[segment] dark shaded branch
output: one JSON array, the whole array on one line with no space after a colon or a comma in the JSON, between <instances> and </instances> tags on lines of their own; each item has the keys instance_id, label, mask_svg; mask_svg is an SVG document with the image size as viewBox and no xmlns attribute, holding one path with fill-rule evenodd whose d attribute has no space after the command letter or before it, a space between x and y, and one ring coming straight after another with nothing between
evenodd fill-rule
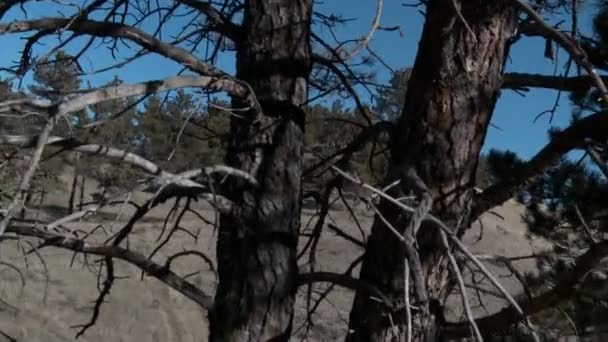
<instances>
[{"instance_id":1,"label":"dark shaded branch","mask_svg":"<svg viewBox=\"0 0 608 342\"><path fill-rule=\"evenodd\" d=\"M564 130L554 135L549 143L532 158L521 167L515 170L511 178L496 184L488 188L481 193L476 195L472 211L472 220L476 220L481 214L494 207L503 203L513 196L514 192L518 190L534 177L542 173L544 169L564 155L574 149L580 148L584 148L586 139L600 140L608 136L608 111L602 111L586 117L575 122L570 126Z\"/></svg>"},{"instance_id":2,"label":"dark shaded branch","mask_svg":"<svg viewBox=\"0 0 608 342\"><path fill-rule=\"evenodd\" d=\"M90 320L86 324L79 326L75 326L81 328L77 334L76 333L76 338L78 338L84 334L90 327L94 326L98 319L101 310L101 306L105 301L106 297L109 296L112 287L115 279L114 270L114 265L111 257L105 257L106 274L106 278L103 283L103 286L95 302L93 309L93 314Z\"/></svg>"},{"instance_id":3,"label":"dark shaded branch","mask_svg":"<svg viewBox=\"0 0 608 342\"><path fill-rule=\"evenodd\" d=\"M156 278L198 304L205 309L210 309L212 306L212 297L206 294L201 290L167 268L156 263L143 255L127 249L117 246L99 245L91 245L79 239L62 236L45 231L37 229L33 226L17 223L8 227L7 232L14 233L21 236L26 236L39 238L44 240L44 246L52 246L86 254L96 255L123 260L138 267L151 276Z\"/></svg>"},{"instance_id":4,"label":"dark shaded branch","mask_svg":"<svg viewBox=\"0 0 608 342\"><path fill-rule=\"evenodd\" d=\"M557 76L552 76L536 74L516 73L506 73L503 78L502 89L540 88L551 89L566 91L577 91L589 89L595 85L595 82L593 78L587 75L569 77ZM600 76L604 82L608 82L608 76Z\"/></svg>"}]
</instances>

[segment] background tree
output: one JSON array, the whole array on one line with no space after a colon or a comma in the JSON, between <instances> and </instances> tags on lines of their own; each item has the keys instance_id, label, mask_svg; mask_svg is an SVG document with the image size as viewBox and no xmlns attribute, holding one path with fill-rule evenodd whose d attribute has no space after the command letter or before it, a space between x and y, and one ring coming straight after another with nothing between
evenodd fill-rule
<instances>
[{"instance_id":1,"label":"background tree","mask_svg":"<svg viewBox=\"0 0 608 342\"><path fill-rule=\"evenodd\" d=\"M30 91L41 96L51 100L56 100L65 94L72 93L80 89L81 83L79 76L81 71L78 65L75 63L74 58L63 50L60 50L51 58L42 59L39 63L34 66L33 75L36 83L30 86ZM71 153L71 161L74 166L74 173L72 177L70 195L68 201L68 210L73 212L78 188L83 192L84 180L82 173L79 153ZM66 117L55 125L53 132L60 136L70 136L75 125L83 125L88 121L85 109ZM62 171L63 167L54 167L55 172L46 172L48 176L55 175L48 180L57 182L58 176ZM40 126L43 124L39 122L35 126Z\"/></svg>"},{"instance_id":2,"label":"background tree","mask_svg":"<svg viewBox=\"0 0 608 342\"><path fill-rule=\"evenodd\" d=\"M378 88L375 98L375 104L373 108L374 111L383 115L384 119L390 121L395 121L401 113L404 99L407 91L408 82L410 78L412 70L411 68L402 68L395 71L390 79L387 87Z\"/></svg>"}]
</instances>

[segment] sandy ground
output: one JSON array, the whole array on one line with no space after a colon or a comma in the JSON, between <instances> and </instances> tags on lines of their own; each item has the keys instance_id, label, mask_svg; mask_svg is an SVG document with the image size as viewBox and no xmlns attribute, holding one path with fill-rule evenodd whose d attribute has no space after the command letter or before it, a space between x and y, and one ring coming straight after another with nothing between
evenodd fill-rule
<instances>
[{"instance_id":1,"label":"sandy ground","mask_svg":"<svg viewBox=\"0 0 608 342\"><path fill-rule=\"evenodd\" d=\"M94 259L90 257L86 266L83 257L58 249L43 249L38 257L34 252L25 257L22 252L31 248L27 241L3 242L0 248L0 260L19 267L24 277L24 287L18 273L4 265L0 265L0 329L20 341L45 342L73 340L78 330L75 326L85 323L91 318L93 301L97 298L97 280ZM205 341L207 337L206 313L187 299L153 278L141 277L141 272L126 263L116 261L116 273L122 277L115 283L108 301L103 305L97 324L80 337L80 341ZM480 240L481 225L477 224L466 234L465 241L474 253L507 256L529 255L548 246L540 240L530 240L526 235L525 223L520 219L524 208L512 200L494 210L501 216L490 214L483 215L483 233ZM313 316L315 324L308 332L308 341L323 341L339 339L346 334L348 314L353 295L349 290L336 288ZM200 235L196 243L188 234L180 233L153 258L161 264L171 252L186 249L197 249L214 259L216 236L211 226L205 224L193 214L187 214L181 226L195 232L200 230ZM319 271L343 272L350 263L363 252L359 248L326 230L319 245ZM157 208L136 225L129 247L148 255L156 245L164 217L172 205L168 203ZM199 272L190 279L211 295L214 290L216 282L213 274L203 262L193 256L179 259L175 269L181 275ZM116 211L106 211L104 215L73 224L71 228L89 231L102 223L108 235L119 229L130 211L126 210L121 218L116 221ZM487 290L484 295L485 307L479 306L471 289L472 303L478 316L494 312L506 305L503 299L495 298L490 292L495 292L490 286L480 284ZM344 210L338 208L330 212L329 221L356 236L360 236L360 232ZM305 297L303 288L299 294L294 328L298 337L304 338L306 331L299 328L304 320ZM512 275L503 268L497 268L488 263L510 290L521 294L521 289ZM453 309L447 316L460 319L460 297L454 297L451 301ZM533 272L535 268L533 260L517 262L520 272ZM48 196L47 203L67 203L64 192ZM210 220L214 218L212 211L202 204L195 204L195 209ZM371 215L364 213L360 218L366 235L371 224ZM48 209L39 215L59 218L61 211ZM313 213L307 210L303 213L302 224L306 224ZM95 237L99 242L108 237L99 232ZM140 194L133 199L142 202L146 196ZM301 260L301 269L306 269L305 260Z\"/></svg>"}]
</instances>

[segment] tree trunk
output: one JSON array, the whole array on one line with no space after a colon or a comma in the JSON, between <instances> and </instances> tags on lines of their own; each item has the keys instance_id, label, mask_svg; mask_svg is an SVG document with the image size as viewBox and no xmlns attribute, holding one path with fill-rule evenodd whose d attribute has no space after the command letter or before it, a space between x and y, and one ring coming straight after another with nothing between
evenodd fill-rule
<instances>
[{"instance_id":1,"label":"tree trunk","mask_svg":"<svg viewBox=\"0 0 608 342\"><path fill-rule=\"evenodd\" d=\"M70 193L68 203L68 209L71 214L74 210L74 203L77 190L79 174L79 165L80 153L76 152L72 155L74 156L73 163L74 172L70 189Z\"/></svg>"},{"instance_id":2,"label":"tree trunk","mask_svg":"<svg viewBox=\"0 0 608 342\"><path fill-rule=\"evenodd\" d=\"M221 216L217 250L219 281L214 306L209 315L211 341L288 341L291 332L297 273L296 254L301 198L300 184L303 147L304 113L300 107L307 99L307 81L310 71L310 49L309 40L312 5L312 0L248 0L245 5L242 35L237 43L237 77L250 85L262 107L263 114L239 111L231 119L231 134L226 159L228 165L244 170L255 176L261 186L254 189L236 179L229 179L227 196L236 203L236 208L232 213ZM233 100L234 108L243 107L237 100Z\"/></svg>"},{"instance_id":3,"label":"tree trunk","mask_svg":"<svg viewBox=\"0 0 608 342\"><path fill-rule=\"evenodd\" d=\"M432 212L450 226L466 229L469 225L476 165L486 132L500 89L509 40L516 26L516 12L510 0L486 1L432 0L428 3L425 25L413 71L408 86L403 112L397 123L391 142L391 166L393 170L400 165L411 165L430 190L434 200ZM432 341L441 339L442 307L448 281L448 270L438 232L434 229L423 225L417 237L420 262L429 302L414 304L429 308L430 313L424 320L419 312L413 312L414 341ZM376 216L368 243L360 275L361 279L377 287L397 303L403 303L404 283L403 246ZM401 311L390 312L386 306L362 292L357 292L350 315L350 332L347 341L382 341L390 339L393 332L390 321L397 322L404 316ZM397 228L402 230L408 218L392 204L382 201L379 211ZM463 19L454 10L454 4L460 8Z\"/></svg>"}]
</instances>

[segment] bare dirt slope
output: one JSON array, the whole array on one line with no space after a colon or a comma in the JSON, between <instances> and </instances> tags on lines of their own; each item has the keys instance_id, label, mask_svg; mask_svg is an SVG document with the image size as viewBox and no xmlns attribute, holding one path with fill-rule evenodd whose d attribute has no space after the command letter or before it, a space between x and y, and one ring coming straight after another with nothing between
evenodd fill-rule
<instances>
[{"instance_id":1,"label":"bare dirt slope","mask_svg":"<svg viewBox=\"0 0 608 342\"><path fill-rule=\"evenodd\" d=\"M44 249L24 256L23 251L31 250L32 245L27 241L3 242L0 248L0 260L19 267L24 278L8 266L0 265L0 330L20 341L45 342L73 340L78 330L75 326L88 322L91 318L93 302L97 297L98 269L93 257L86 260L82 256L56 249ZM122 277L116 281L108 300L103 306L96 325L88 330L79 340L84 341L205 341L207 335L206 314L193 303L154 279L141 276L141 272L126 263L116 261L116 274ZM532 241L527 238L525 225L520 218L524 208L513 201L494 210L505 219L487 213L482 219L484 232L479 240L481 227L478 223L466 234L465 241L475 253L508 256L528 255L547 247L542 241ZM315 324L308 331L301 326L305 320L306 288L299 290L297 315L294 328L301 338L308 334L308 341L334 340L344 336L352 297L351 291L337 287L311 318ZM197 242L181 231L153 258L161 264L171 252L196 248L214 259L216 236L212 226L205 224L193 214L186 214L181 226L199 235ZM351 262L362 254L361 249L325 229L318 247L318 271L343 272ZM156 246L163 222L173 203L168 203L156 209L137 225L129 242L132 248L149 255ZM90 231L100 224L105 227L94 234L95 241L102 242L122 225L132 210L125 208L120 218L116 219L117 210L105 211L102 215L69 225L73 229ZM204 262L194 257L184 257L175 264L177 273L184 275L199 271L190 280L211 294L214 290L215 276ZM331 210L328 221L357 237L362 236L356 224L349 219L345 209ZM65 191L49 195L46 201L46 209L39 211L41 216L58 217L63 213L58 208L67 202ZM496 311L506 303L485 292L486 308L476 306L477 314ZM514 278L502 269L493 268L502 274L501 278L512 291L522 292ZM214 218L213 212L205 204L197 203L193 207L211 222ZM517 265L521 272L534 271L534 261L527 260ZM371 222L371 214L361 215L361 224L366 234ZM455 296L453 312L447 317L459 318L459 302ZM301 223L305 225L314 213L305 209ZM132 199L142 203L149 195L136 194ZM300 264L303 271L308 269L307 260L301 259ZM36 211L32 209L29 215L35 215ZM92 192L96 186L88 185ZM491 293L493 288L485 286Z\"/></svg>"}]
</instances>

